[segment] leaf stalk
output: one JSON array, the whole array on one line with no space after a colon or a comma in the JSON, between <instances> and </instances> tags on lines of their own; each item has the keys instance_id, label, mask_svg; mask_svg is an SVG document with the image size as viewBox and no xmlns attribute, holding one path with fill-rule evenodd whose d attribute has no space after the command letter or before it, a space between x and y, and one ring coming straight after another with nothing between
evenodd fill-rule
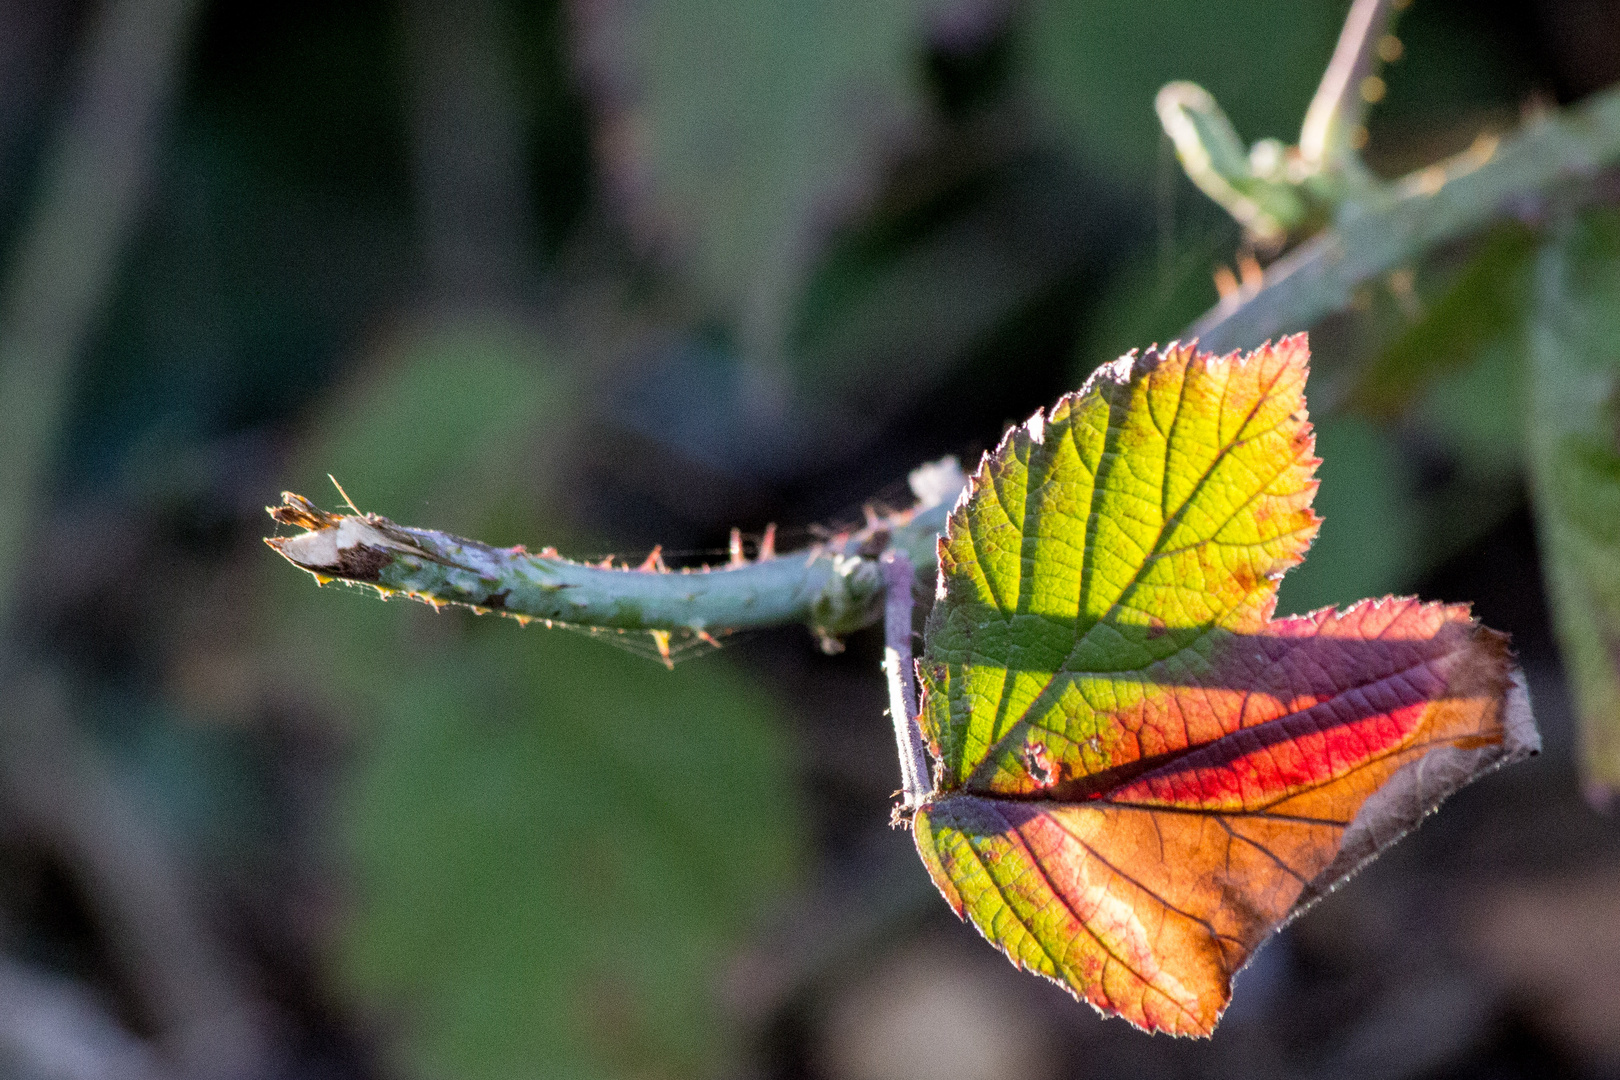
<instances>
[{"instance_id":1,"label":"leaf stalk","mask_svg":"<svg viewBox=\"0 0 1620 1080\"><path fill-rule=\"evenodd\" d=\"M902 779L902 802L897 809L897 818L914 811L921 806L929 791L929 772L917 715L915 672L912 650L915 570L904 551L890 550L879 559L885 586L885 669Z\"/></svg>"}]
</instances>

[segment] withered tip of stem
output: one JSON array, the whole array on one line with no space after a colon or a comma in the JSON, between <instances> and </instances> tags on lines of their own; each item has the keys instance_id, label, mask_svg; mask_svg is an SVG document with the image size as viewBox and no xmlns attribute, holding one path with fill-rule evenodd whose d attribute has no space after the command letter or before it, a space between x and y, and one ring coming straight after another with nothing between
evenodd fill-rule
<instances>
[{"instance_id":1,"label":"withered tip of stem","mask_svg":"<svg viewBox=\"0 0 1620 1080\"><path fill-rule=\"evenodd\" d=\"M267 512L276 522L313 531L333 525L339 520L338 516L329 514L321 510L306 498L289 491L283 491L283 506L266 507Z\"/></svg>"}]
</instances>

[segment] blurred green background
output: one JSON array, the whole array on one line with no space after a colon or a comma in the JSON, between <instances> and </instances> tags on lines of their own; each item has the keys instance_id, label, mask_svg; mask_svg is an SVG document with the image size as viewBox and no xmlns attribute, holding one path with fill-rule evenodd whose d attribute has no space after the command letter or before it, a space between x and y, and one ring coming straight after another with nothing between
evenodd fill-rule
<instances>
[{"instance_id":1,"label":"blurred green background","mask_svg":"<svg viewBox=\"0 0 1620 1080\"><path fill-rule=\"evenodd\" d=\"M0 433L5 639L0 656L0 1077L636 1078L1491 1077L1620 1075L1620 830L1579 800L1569 711L1524 497L1519 359L1532 233L1518 223L1442 252L1313 331L1324 529L1310 560L1283 584L1284 612L1403 590L1466 602L1516 638L1548 741L1542 759L1482 784L1258 954L1213 1042L1148 1039L1013 971L942 905L887 812L897 777L872 633L827 658L803 630L755 634L666 670L595 640L314 585L259 543L282 488L334 505L331 472L362 507L405 523L584 556L723 558L728 530L779 524L784 547L861 518L863 502L902 506L908 469L949 452L968 460L1122 350L1172 339L1217 300L1212 271L1235 260L1239 229L1182 177L1152 111L1161 84L1191 78L1215 94L1245 138L1293 138L1349 5L1338 0L800 0L396 0L386 3L0 0ZM1392 176L1620 79L1620 6L1600 0L1418 0L1398 26L1405 48L1370 123L1369 164Z\"/></svg>"}]
</instances>

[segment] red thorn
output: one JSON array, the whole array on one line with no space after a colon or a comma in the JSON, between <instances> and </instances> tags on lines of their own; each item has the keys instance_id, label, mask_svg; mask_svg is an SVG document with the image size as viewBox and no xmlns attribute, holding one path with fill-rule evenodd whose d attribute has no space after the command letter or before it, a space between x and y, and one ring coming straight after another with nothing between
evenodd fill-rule
<instances>
[{"instance_id":1,"label":"red thorn","mask_svg":"<svg viewBox=\"0 0 1620 1080\"><path fill-rule=\"evenodd\" d=\"M661 556L661 544L655 546L637 570L644 572L667 573L668 569Z\"/></svg>"},{"instance_id":2,"label":"red thorn","mask_svg":"<svg viewBox=\"0 0 1620 1080\"><path fill-rule=\"evenodd\" d=\"M743 549L742 536L740 529L734 527L731 531L728 545L729 565L736 566L745 564L746 560Z\"/></svg>"},{"instance_id":3,"label":"red thorn","mask_svg":"<svg viewBox=\"0 0 1620 1080\"><path fill-rule=\"evenodd\" d=\"M602 569L613 569L613 562L614 556L609 553L597 566Z\"/></svg>"},{"instance_id":4,"label":"red thorn","mask_svg":"<svg viewBox=\"0 0 1620 1080\"><path fill-rule=\"evenodd\" d=\"M546 558L561 558L558 549L553 546L548 546L540 550L539 557Z\"/></svg>"},{"instance_id":5,"label":"red thorn","mask_svg":"<svg viewBox=\"0 0 1620 1080\"><path fill-rule=\"evenodd\" d=\"M776 526L774 522L766 525L759 547L756 561L774 558L776 554L775 542L776 538Z\"/></svg>"},{"instance_id":6,"label":"red thorn","mask_svg":"<svg viewBox=\"0 0 1620 1080\"><path fill-rule=\"evenodd\" d=\"M721 648L720 642L705 630L699 629L695 631L697 637L705 643L716 648Z\"/></svg>"}]
</instances>

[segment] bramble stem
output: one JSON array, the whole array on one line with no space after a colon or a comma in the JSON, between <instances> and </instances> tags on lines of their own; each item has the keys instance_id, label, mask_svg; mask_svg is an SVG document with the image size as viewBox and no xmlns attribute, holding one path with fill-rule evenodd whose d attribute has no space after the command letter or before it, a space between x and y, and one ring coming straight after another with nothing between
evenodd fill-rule
<instances>
[{"instance_id":1,"label":"bramble stem","mask_svg":"<svg viewBox=\"0 0 1620 1080\"><path fill-rule=\"evenodd\" d=\"M1482 136L1469 151L1416 172L1390 185L1386 196L1347 202L1334 226L1268 267L1262 288L1237 294L1213 308L1187 331L1207 349L1219 353L1256 346L1264 340L1311 327L1322 318L1349 306L1357 287L1447 244L1478 231L1502 213L1530 211L1564 182L1589 178L1620 161L1620 87L1614 87L1571 107L1531 120L1519 133L1500 139Z\"/></svg>"},{"instance_id":2,"label":"bramble stem","mask_svg":"<svg viewBox=\"0 0 1620 1080\"><path fill-rule=\"evenodd\" d=\"M913 590L915 574L911 561L903 551L894 550L885 553L880 560L885 589L885 667L902 779L902 811L913 811L921 805L929 790L927 762L917 718L915 678L912 651Z\"/></svg>"},{"instance_id":3,"label":"bramble stem","mask_svg":"<svg viewBox=\"0 0 1620 1080\"><path fill-rule=\"evenodd\" d=\"M831 538L811 548L779 556L767 551L749 563L738 549L730 565L678 571L665 570L656 555L638 569L572 562L549 549L536 554L519 547L501 548L431 530L404 527L372 514L336 515L319 510L300 496L284 493L284 505L269 511L277 521L306 529L301 535L266 540L285 558L322 579L340 578L434 603L458 604L520 618L626 631L691 632L699 636L799 622L807 624L827 642L877 621L882 615L883 581L875 559L885 551L904 552L910 565L933 569L936 539L965 481L954 459L946 459L911 474L918 504L908 511L872 518L863 529Z\"/></svg>"}]
</instances>

